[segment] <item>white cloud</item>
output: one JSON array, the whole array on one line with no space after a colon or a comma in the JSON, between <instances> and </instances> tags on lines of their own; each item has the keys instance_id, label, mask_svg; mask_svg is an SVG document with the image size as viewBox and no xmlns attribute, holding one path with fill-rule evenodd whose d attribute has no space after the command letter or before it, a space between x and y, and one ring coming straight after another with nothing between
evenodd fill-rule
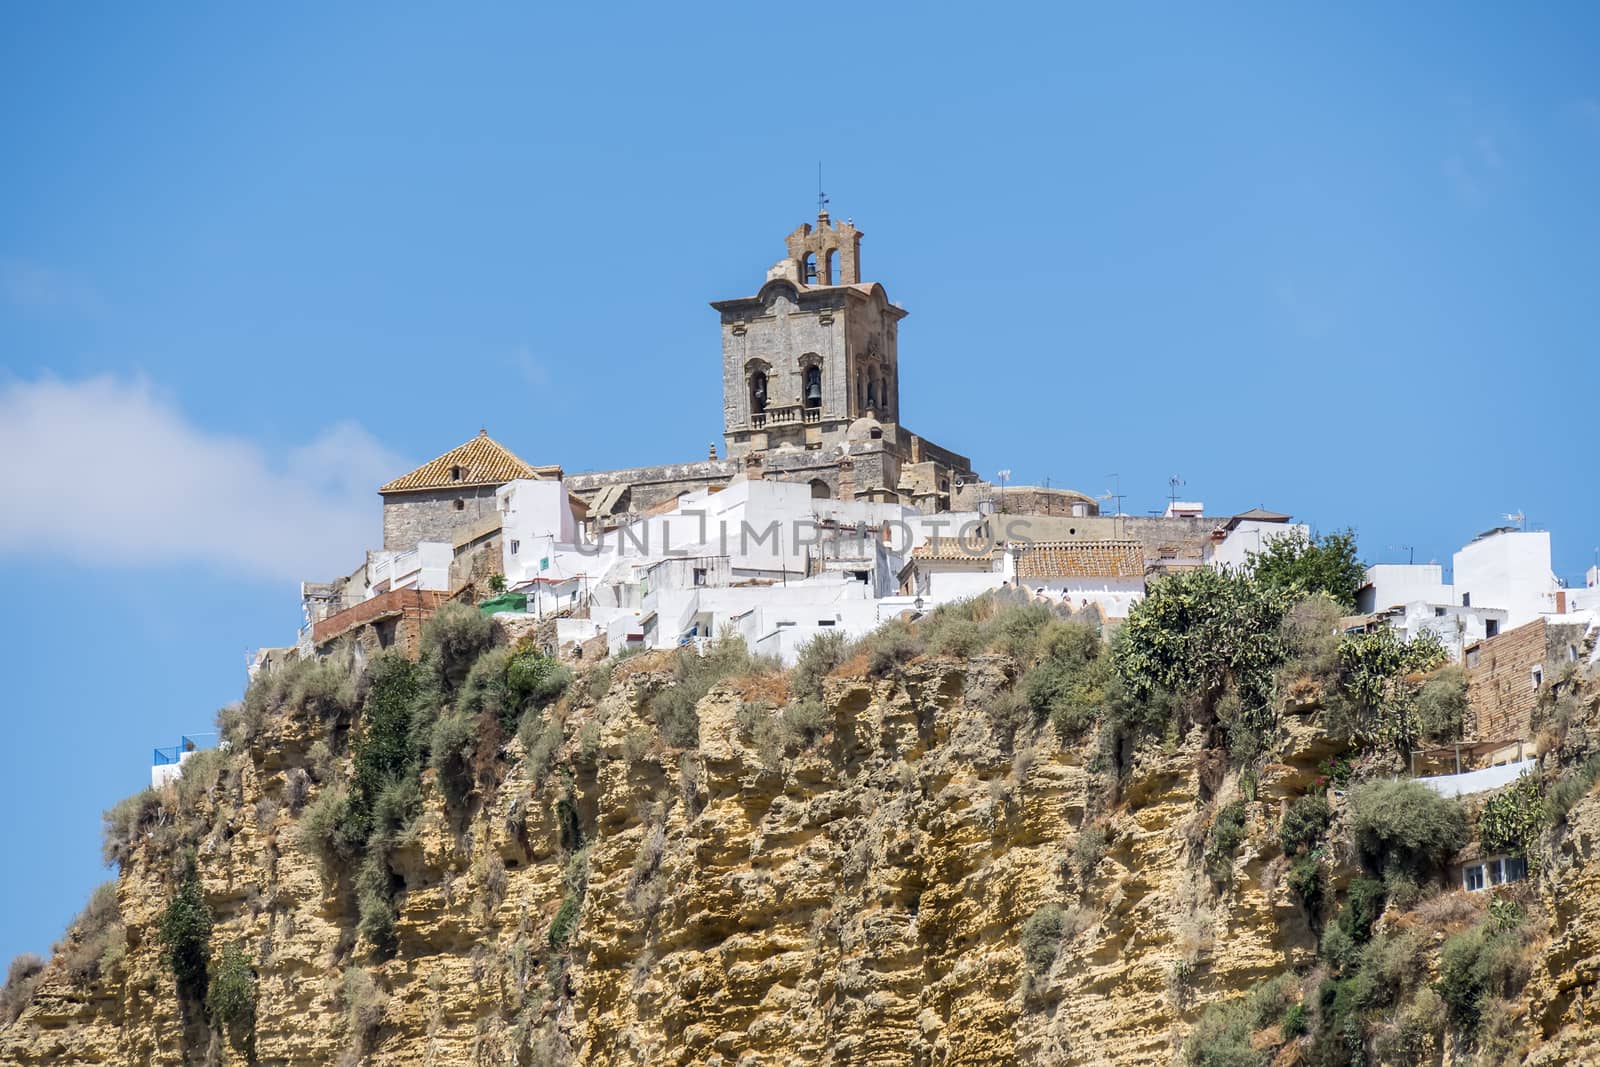
<instances>
[{"instance_id":1,"label":"white cloud","mask_svg":"<svg viewBox=\"0 0 1600 1067\"><path fill-rule=\"evenodd\" d=\"M102 377L76 382L47 379L6 383L0 394L0 551L50 555L90 567L133 567L156 564L205 564L251 578L325 580L353 568L382 535L377 485L409 468L355 423L338 423L307 444L276 458L248 440L200 429L145 382Z\"/></svg>"}]
</instances>

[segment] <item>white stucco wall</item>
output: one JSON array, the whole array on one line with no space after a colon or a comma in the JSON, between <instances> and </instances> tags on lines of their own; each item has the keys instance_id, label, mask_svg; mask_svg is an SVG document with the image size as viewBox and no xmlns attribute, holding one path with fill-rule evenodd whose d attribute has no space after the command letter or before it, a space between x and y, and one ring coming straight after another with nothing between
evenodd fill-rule
<instances>
[{"instance_id":1,"label":"white stucco wall","mask_svg":"<svg viewBox=\"0 0 1600 1067\"><path fill-rule=\"evenodd\" d=\"M1463 547L1453 557L1453 582L1458 604L1461 597L1470 597L1471 606L1502 608L1508 612L1507 628L1514 628L1534 620L1542 613L1553 611L1558 584L1552 571L1549 532L1509 530L1489 534Z\"/></svg>"},{"instance_id":2,"label":"white stucco wall","mask_svg":"<svg viewBox=\"0 0 1600 1067\"><path fill-rule=\"evenodd\" d=\"M1211 567L1241 569L1247 564L1249 554L1262 551L1276 539L1298 533L1302 536L1309 537L1309 529L1305 524L1265 522L1254 520L1243 520L1220 542L1215 542L1208 547L1206 561Z\"/></svg>"},{"instance_id":3,"label":"white stucco wall","mask_svg":"<svg viewBox=\"0 0 1600 1067\"><path fill-rule=\"evenodd\" d=\"M1399 605L1417 602L1442 605L1452 605L1458 602L1453 587L1443 581L1443 567L1435 563L1421 564L1382 564L1369 567L1366 572L1367 587L1362 589L1358 598L1358 607L1361 612L1368 613Z\"/></svg>"}]
</instances>

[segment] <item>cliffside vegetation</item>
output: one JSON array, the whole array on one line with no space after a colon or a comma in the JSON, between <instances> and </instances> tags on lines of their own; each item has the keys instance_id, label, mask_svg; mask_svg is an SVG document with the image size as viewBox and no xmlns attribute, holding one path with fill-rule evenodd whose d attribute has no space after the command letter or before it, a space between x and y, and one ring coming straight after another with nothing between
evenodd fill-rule
<instances>
[{"instance_id":1,"label":"cliffside vegetation","mask_svg":"<svg viewBox=\"0 0 1600 1067\"><path fill-rule=\"evenodd\" d=\"M425 626L421 659L323 657L258 678L220 721L226 747L190 758L175 788L138 794L107 812L104 854L122 878L94 899L49 962L19 958L0 997L0 1051L19 1062L47 1062L63 1040L121 1042L112 1056L160 1062L415 1062L424 1046L483 1063L775 1063L829 1056L837 1063L1149 1062L1153 1057L1206 1065L1514 1062L1566 1028L1575 992L1545 988L1537 954L1553 923L1540 888L1589 870L1565 831L1600 774L1593 695L1575 673L1552 682L1542 700L1541 772L1471 808L1399 777L1412 746L1458 739L1466 719L1465 679L1433 641L1337 632L1350 587L1353 543L1339 535L1284 547L1240 574L1199 570L1159 579L1121 625L1003 593L941 607L916 622L893 621L857 643L821 636L788 672L725 636L704 649L614 657L577 675L465 605L448 605ZM1476 839L1482 849L1525 856L1540 881L1481 895L1454 890L1448 864Z\"/></svg>"}]
</instances>

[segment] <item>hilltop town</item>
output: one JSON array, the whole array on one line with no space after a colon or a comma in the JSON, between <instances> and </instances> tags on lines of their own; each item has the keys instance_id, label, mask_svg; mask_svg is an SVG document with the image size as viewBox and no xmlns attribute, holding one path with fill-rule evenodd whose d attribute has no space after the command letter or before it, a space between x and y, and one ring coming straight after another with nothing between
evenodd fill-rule
<instances>
[{"instance_id":1,"label":"hilltop town","mask_svg":"<svg viewBox=\"0 0 1600 1067\"><path fill-rule=\"evenodd\" d=\"M593 663L620 652L700 645L723 634L738 634L752 652L792 665L804 644L823 632L858 640L892 618L916 618L948 604L1004 588L1112 624L1124 618L1154 579L1199 568L1241 570L1276 542L1310 546L1314 534L1291 516L1259 508L1232 515L1207 515L1203 502L1172 499L1162 515L1103 514L1099 498L1066 488L998 484L975 475L968 459L907 429L900 405L899 326L908 313L862 273L862 231L823 212L785 237L785 250L753 296L712 302L721 327L724 426L721 457L641 468L568 474L560 464L532 465L484 432L381 486L383 542L346 576L302 585L304 624L294 646L260 650L250 671L348 646L364 656L393 646L415 655L423 624L440 605L456 599L479 605L513 635L570 664ZM1500 762L1533 739L1529 714L1545 679L1590 650L1600 615L1600 569L1590 568L1583 587L1569 588L1552 572L1550 533L1507 526L1486 530L1454 554L1448 583L1439 562L1369 566L1344 632L1385 628L1405 641L1428 632L1470 673L1476 717L1465 740L1462 768Z\"/></svg>"},{"instance_id":2,"label":"hilltop town","mask_svg":"<svg viewBox=\"0 0 1600 1067\"><path fill-rule=\"evenodd\" d=\"M253 654L245 697L218 713L219 744L156 750L150 787L105 812L103 854L118 876L95 893L48 959L19 955L0 990L0 1059L7 1063L538 1064L1174 1065L1252 1067L1592 1062L1600 1043L1600 688L1596 682L1600 571L1571 588L1552 573L1550 533L1514 525L1485 530L1442 563L1361 564L1351 532L1321 533L1265 507L1221 516L1175 496L1161 515L1107 514L1088 493L979 478L967 459L906 429L899 408L898 307L861 273L860 230L824 216L795 230L755 296L716 302L723 338L724 439L703 461L577 474L522 458L484 432L380 486L383 540L342 576L307 576L297 640Z\"/></svg>"}]
</instances>

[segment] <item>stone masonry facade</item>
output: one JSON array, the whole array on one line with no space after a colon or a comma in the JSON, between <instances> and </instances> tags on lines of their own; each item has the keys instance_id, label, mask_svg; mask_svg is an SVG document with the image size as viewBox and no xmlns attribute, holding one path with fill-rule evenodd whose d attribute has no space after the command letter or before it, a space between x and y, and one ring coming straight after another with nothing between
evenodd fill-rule
<instances>
[{"instance_id":1,"label":"stone masonry facade","mask_svg":"<svg viewBox=\"0 0 1600 1067\"><path fill-rule=\"evenodd\" d=\"M422 541L453 542L458 532L497 515L496 485L485 485L430 491L418 491L386 495L383 509L384 549L397 551L409 550Z\"/></svg>"},{"instance_id":2,"label":"stone masonry facade","mask_svg":"<svg viewBox=\"0 0 1600 1067\"><path fill-rule=\"evenodd\" d=\"M1542 618L1466 648L1464 655L1468 679L1468 698L1476 724L1469 725L1468 735L1478 740L1529 740L1532 736L1532 721L1542 688L1558 681L1565 665L1579 659L1585 628L1578 624L1553 624Z\"/></svg>"}]
</instances>

